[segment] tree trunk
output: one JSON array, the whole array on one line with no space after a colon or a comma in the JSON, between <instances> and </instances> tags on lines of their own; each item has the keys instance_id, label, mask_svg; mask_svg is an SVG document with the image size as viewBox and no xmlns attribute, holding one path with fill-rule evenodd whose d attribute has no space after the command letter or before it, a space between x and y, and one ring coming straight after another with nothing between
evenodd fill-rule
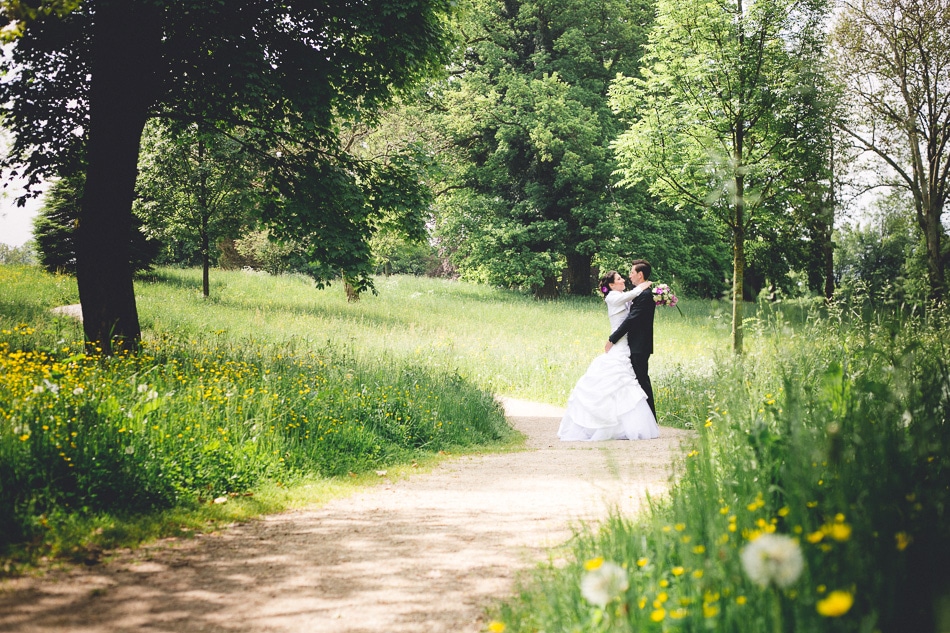
<instances>
[{"instance_id":1,"label":"tree trunk","mask_svg":"<svg viewBox=\"0 0 950 633\"><path fill-rule=\"evenodd\" d=\"M210 261L210 248L207 227L203 226L201 233L201 240L202 244L201 248L202 260L202 291L204 299L210 297L210 281L209 277Z\"/></svg>"},{"instance_id":2,"label":"tree trunk","mask_svg":"<svg viewBox=\"0 0 950 633\"><path fill-rule=\"evenodd\" d=\"M123 350L136 351L141 335L133 287L133 274L130 257L131 213L141 135L155 91L157 66L161 41L160 14L152 9L147 10L129 0L115 0L98 3L93 31L86 180L77 235L77 279L87 347L108 354Z\"/></svg>"},{"instance_id":3,"label":"tree trunk","mask_svg":"<svg viewBox=\"0 0 950 633\"><path fill-rule=\"evenodd\" d=\"M359 302L360 298L360 294L354 285L348 281L349 280L344 279L344 288L348 303L352 303Z\"/></svg>"},{"instance_id":4,"label":"tree trunk","mask_svg":"<svg viewBox=\"0 0 950 633\"><path fill-rule=\"evenodd\" d=\"M735 180L736 197L734 211L733 242L733 267L734 271L733 284L733 303L732 328L733 352L738 355L743 354L743 311L744 289L745 260L744 241L745 234L744 205L744 180L742 176L738 176Z\"/></svg>"},{"instance_id":5,"label":"tree trunk","mask_svg":"<svg viewBox=\"0 0 950 633\"><path fill-rule=\"evenodd\" d=\"M592 256L576 253L569 253L566 258L567 260L567 267L564 273L568 294L578 296L589 296L593 288L591 268L593 259Z\"/></svg>"},{"instance_id":6,"label":"tree trunk","mask_svg":"<svg viewBox=\"0 0 950 633\"><path fill-rule=\"evenodd\" d=\"M833 230L833 224L825 227L823 239L822 250L824 274L824 296L826 300L832 300L835 290L834 267L834 253Z\"/></svg>"},{"instance_id":7,"label":"tree trunk","mask_svg":"<svg viewBox=\"0 0 950 633\"><path fill-rule=\"evenodd\" d=\"M925 237L927 256L928 273L930 285L930 298L939 301L946 297L945 273L943 265L941 240L943 229L940 219L942 212L942 205L937 209L924 208L924 223L922 227ZM930 199L930 204L935 204L936 196Z\"/></svg>"},{"instance_id":8,"label":"tree trunk","mask_svg":"<svg viewBox=\"0 0 950 633\"><path fill-rule=\"evenodd\" d=\"M201 225L200 231L202 262L202 292L204 298L208 298L210 294L210 243L209 228L211 212L209 208L208 195L207 172L204 168L205 153L204 143L198 138L198 169L200 174L197 194Z\"/></svg>"},{"instance_id":9,"label":"tree trunk","mask_svg":"<svg viewBox=\"0 0 950 633\"><path fill-rule=\"evenodd\" d=\"M533 293L536 299L557 299L559 295L556 276L549 276L544 278L544 286L537 286L533 287Z\"/></svg>"}]
</instances>

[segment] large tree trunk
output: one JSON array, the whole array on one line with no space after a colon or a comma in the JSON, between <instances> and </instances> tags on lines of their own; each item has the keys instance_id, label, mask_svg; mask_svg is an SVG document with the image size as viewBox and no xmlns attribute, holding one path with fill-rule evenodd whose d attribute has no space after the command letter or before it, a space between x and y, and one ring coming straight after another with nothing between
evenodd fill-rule
<instances>
[{"instance_id":1,"label":"large tree trunk","mask_svg":"<svg viewBox=\"0 0 950 633\"><path fill-rule=\"evenodd\" d=\"M566 281L568 294L578 296L589 296L593 288L591 267L592 265L592 256L576 253L569 253L566 257L567 263L567 267L564 272L565 281Z\"/></svg>"},{"instance_id":2,"label":"large tree trunk","mask_svg":"<svg viewBox=\"0 0 950 633\"><path fill-rule=\"evenodd\" d=\"M559 293L556 277L552 276L544 277L544 282L543 286L535 286L532 288L533 294L536 299L558 299Z\"/></svg>"},{"instance_id":3,"label":"large tree trunk","mask_svg":"<svg viewBox=\"0 0 950 633\"><path fill-rule=\"evenodd\" d=\"M93 31L86 180L77 235L77 279L87 347L111 354L118 350L136 350L141 336L134 294L132 268L130 261L131 208L137 171L140 138L155 91L157 65L161 41L160 14L153 9L145 9L131 0L112 0L98 3Z\"/></svg>"}]
</instances>

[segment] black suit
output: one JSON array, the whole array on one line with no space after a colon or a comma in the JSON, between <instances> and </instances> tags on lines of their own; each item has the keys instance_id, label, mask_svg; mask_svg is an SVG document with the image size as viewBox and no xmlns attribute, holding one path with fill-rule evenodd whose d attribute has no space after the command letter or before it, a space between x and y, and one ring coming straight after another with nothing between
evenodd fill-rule
<instances>
[{"instance_id":1,"label":"black suit","mask_svg":"<svg viewBox=\"0 0 950 633\"><path fill-rule=\"evenodd\" d=\"M626 334L630 351L631 363L637 379L647 396L649 405L656 418L656 414L652 386L649 376L649 358L653 351L653 329L656 304L651 290L647 289L632 300L629 314L617 329L610 335L609 340L615 344Z\"/></svg>"}]
</instances>

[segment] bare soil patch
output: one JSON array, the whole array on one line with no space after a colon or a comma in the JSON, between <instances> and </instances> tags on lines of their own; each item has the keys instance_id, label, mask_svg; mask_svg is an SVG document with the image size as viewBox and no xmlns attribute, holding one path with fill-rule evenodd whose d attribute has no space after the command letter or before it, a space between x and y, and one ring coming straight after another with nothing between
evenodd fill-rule
<instances>
[{"instance_id":1,"label":"bare soil patch","mask_svg":"<svg viewBox=\"0 0 950 633\"><path fill-rule=\"evenodd\" d=\"M132 632L197 632L472 633L485 630L484 608L493 601L511 593L516 573L545 559L550 549L566 542L574 524L602 519L612 506L635 513L648 491L653 496L666 492L672 462L688 432L664 427L658 440L626 442L560 443L555 436L563 409L506 398L505 409L513 425L528 436L526 452L461 457L447 461L430 472L387 483L313 509L269 516L216 533L184 541L167 541L115 555L109 563L10 580L0 585L0 631L101 633Z\"/></svg>"}]
</instances>

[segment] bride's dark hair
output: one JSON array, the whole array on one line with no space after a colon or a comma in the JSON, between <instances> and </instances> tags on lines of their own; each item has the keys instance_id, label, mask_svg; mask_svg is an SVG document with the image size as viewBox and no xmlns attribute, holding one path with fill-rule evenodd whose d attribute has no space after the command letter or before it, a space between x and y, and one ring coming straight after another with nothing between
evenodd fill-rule
<instances>
[{"instance_id":1,"label":"bride's dark hair","mask_svg":"<svg viewBox=\"0 0 950 633\"><path fill-rule=\"evenodd\" d=\"M610 292L609 284L613 283L614 279L618 272L614 270L611 270L601 277L600 282L599 288L602 294L605 296Z\"/></svg>"}]
</instances>

